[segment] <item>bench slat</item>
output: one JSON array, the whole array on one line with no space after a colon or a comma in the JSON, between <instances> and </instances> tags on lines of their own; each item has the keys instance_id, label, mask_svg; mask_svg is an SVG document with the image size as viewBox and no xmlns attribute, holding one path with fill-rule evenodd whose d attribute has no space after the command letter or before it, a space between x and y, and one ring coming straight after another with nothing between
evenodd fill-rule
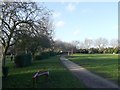
<instances>
[{"instance_id":1,"label":"bench slat","mask_svg":"<svg viewBox=\"0 0 120 90\"><path fill-rule=\"evenodd\" d=\"M35 78L38 76L44 75L45 74L49 75L49 71L41 72L39 71L32 77Z\"/></svg>"},{"instance_id":2,"label":"bench slat","mask_svg":"<svg viewBox=\"0 0 120 90\"><path fill-rule=\"evenodd\" d=\"M49 75L49 72L43 72L45 73L41 73L36 76L40 76L45 74Z\"/></svg>"}]
</instances>

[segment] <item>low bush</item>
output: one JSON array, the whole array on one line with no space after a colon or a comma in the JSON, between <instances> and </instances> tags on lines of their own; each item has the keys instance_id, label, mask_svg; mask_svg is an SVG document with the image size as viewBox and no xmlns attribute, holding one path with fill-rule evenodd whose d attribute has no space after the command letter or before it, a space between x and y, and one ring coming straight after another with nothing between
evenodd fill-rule
<instances>
[{"instance_id":1,"label":"low bush","mask_svg":"<svg viewBox=\"0 0 120 90\"><path fill-rule=\"evenodd\" d=\"M114 50L114 53L119 53L119 51L116 47Z\"/></svg>"},{"instance_id":2,"label":"low bush","mask_svg":"<svg viewBox=\"0 0 120 90\"><path fill-rule=\"evenodd\" d=\"M22 54L15 56L14 62L17 68L18 67L22 67L31 65L31 61L32 59L31 54Z\"/></svg>"},{"instance_id":3,"label":"low bush","mask_svg":"<svg viewBox=\"0 0 120 90\"><path fill-rule=\"evenodd\" d=\"M43 52L40 54L35 56L35 60L40 60L50 58L48 57L57 55L57 53L52 51L48 52Z\"/></svg>"},{"instance_id":4,"label":"low bush","mask_svg":"<svg viewBox=\"0 0 120 90\"><path fill-rule=\"evenodd\" d=\"M43 59L51 57L50 56L50 52L42 52L41 55Z\"/></svg>"},{"instance_id":5,"label":"low bush","mask_svg":"<svg viewBox=\"0 0 120 90\"><path fill-rule=\"evenodd\" d=\"M58 54L57 53L52 51L48 52L50 53L50 56L54 56Z\"/></svg>"},{"instance_id":6,"label":"low bush","mask_svg":"<svg viewBox=\"0 0 120 90\"><path fill-rule=\"evenodd\" d=\"M80 53L88 54L88 50L86 49L80 49Z\"/></svg>"},{"instance_id":7,"label":"low bush","mask_svg":"<svg viewBox=\"0 0 120 90\"><path fill-rule=\"evenodd\" d=\"M93 54L98 53L98 49L94 48L90 48L88 51L89 54Z\"/></svg>"},{"instance_id":8,"label":"low bush","mask_svg":"<svg viewBox=\"0 0 120 90\"><path fill-rule=\"evenodd\" d=\"M43 59L41 55L36 55L35 58L35 60L39 60Z\"/></svg>"}]
</instances>

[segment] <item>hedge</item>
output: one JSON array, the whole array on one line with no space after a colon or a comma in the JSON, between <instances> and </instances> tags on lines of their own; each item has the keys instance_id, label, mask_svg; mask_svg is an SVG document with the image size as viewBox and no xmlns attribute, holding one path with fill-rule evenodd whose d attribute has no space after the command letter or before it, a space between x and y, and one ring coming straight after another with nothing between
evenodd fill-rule
<instances>
[{"instance_id":1,"label":"hedge","mask_svg":"<svg viewBox=\"0 0 120 90\"><path fill-rule=\"evenodd\" d=\"M49 51L51 52L43 52L40 54L35 56L35 60L40 60L49 58L50 56L54 56L58 54L55 52Z\"/></svg>"},{"instance_id":2,"label":"hedge","mask_svg":"<svg viewBox=\"0 0 120 90\"><path fill-rule=\"evenodd\" d=\"M17 68L18 67L22 67L31 65L31 62L32 58L31 54L22 54L15 56L14 62Z\"/></svg>"}]
</instances>

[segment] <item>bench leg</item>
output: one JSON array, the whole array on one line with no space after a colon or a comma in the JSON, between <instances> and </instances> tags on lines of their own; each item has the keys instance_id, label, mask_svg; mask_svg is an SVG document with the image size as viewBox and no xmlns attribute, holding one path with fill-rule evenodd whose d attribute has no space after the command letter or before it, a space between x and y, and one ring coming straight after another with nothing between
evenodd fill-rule
<instances>
[{"instance_id":1,"label":"bench leg","mask_svg":"<svg viewBox=\"0 0 120 90\"><path fill-rule=\"evenodd\" d=\"M36 87L36 78L33 78L33 87Z\"/></svg>"},{"instance_id":2,"label":"bench leg","mask_svg":"<svg viewBox=\"0 0 120 90\"><path fill-rule=\"evenodd\" d=\"M47 79L49 75L47 73L46 75Z\"/></svg>"}]
</instances>

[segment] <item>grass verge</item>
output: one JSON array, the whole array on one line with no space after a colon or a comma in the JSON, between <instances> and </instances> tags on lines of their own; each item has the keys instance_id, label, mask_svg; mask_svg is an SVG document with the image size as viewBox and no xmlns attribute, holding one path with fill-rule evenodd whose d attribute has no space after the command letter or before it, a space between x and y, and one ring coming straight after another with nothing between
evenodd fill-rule
<instances>
[{"instance_id":1,"label":"grass verge","mask_svg":"<svg viewBox=\"0 0 120 90\"><path fill-rule=\"evenodd\" d=\"M108 54L75 54L69 57L67 57L67 58L81 66L82 66L87 69L94 73L95 73L107 79L112 81L117 84L118 84L118 75L119 77L118 72L118 55Z\"/></svg>"}]
</instances>

